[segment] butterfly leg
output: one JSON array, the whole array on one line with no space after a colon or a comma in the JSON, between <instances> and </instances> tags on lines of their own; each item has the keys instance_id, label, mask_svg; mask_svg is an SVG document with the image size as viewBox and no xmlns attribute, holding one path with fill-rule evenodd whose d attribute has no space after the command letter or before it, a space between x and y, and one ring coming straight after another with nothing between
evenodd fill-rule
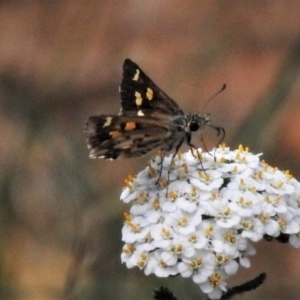
<instances>
[{"instance_id":1,"label":"butterfly leg","mask_svg":"<svg viewBox=\"0 0 300 300\"><path fill-rule=\"evenodd\" d=\"M168 196L168 191L169 187L170 175L172 167L172 162L173 164L174 159L176 156L180 147L179 146L177 151L177 147L175 152L172 156L169 167L167 176L167 180L166 195L166 199Z\"/></svg>"},{"instance_id":2,"label":"butterfly leg","mask_svg":"<svg viewBox=\"0 0 300 300\"><path fill-rule=\"evenodd\" d=\"M191 138L189 135L187 142L188 145L191 149L192 155L200 161L200 164L203 171L204 169L204 173L205 172L201 157L201 155L196 147L190 142ZM195 155L193 150L195 149L197 153L197 158ZM201 140L203 143L203 138L201 134ZM207 152L206 148L205 146L205 149Z\"/></svg>"},{"instance_id":3,"label":"butterfly leg","mask_svg":"<svg viewBox=\"0 0 300 300\"><path fill-rule=\"evenodd\" d=\"M192 147L191 148L191 151L194 157L198 159L200 163L202 169L205 173L205 171L202 161L200 153L199 153L197 148L193 145L192 144L188 146ZM194 154L194 151L192 150L196 150L197 154L198 157L197 158Z\"/></svg>"},{"instance_id":4,"label":"butterfly leg","mask_svg":"<svg viewBox=\"0 0 300 300\"><path fill-rule=\"evenodd\" d=\"M166 155L166 152L161 151L160 154L161 159L160 166L161 164L159 174L158 173L158 178L156 184L158 183L160 179L162 174L163 164L164 159Z\"/></svg>"},{"instance_id":5,"label":"butterfly leg","mask_svg":"<svg viewBox=\"0 0 300 300\"><path fill-rule=\"evenodd\" d=\"M186 144L187 142L187 144L191 149L192 154L195 158L198 158L201 162L201 156L198 150L195 145L194 146L191 142L191 137L190 133L187 137ZM197 157L195 155L193 149L195 149L197 153ZM202 134L201 136L201 141L202 139ZM181 147L182 142L180 145ZM178 147L178 149L177 152L179 149Z\"/></svg>"},{"instance_id":6,"label":"butterfly leg","mask_svg":"<svg viewBox=\"0 0 300 300\"><path fill-rule=\"evenodd\" d=\"M158 178L156 182L156 184L159 184L159 182L161 186L166 187L166 199L168 195L169 174L170 176L171 164L168 171L168 174L167 183L163 177L162 179L162 175L163 163L166 156L166 151L162 151L161 149L161 155L160 153L161 160L160 165L161 163L160 170L158 176ZM172 156L171 163L172 165L173 160L177 153L174 153L176 154Z\"/></svg>"},{"instance_id":7,"label":"butterfly leg","mask_svg":"<svg viewBox=\"0 0 300 300\"><path fill-rule=\"evenodd\" d=\"M180 148L182 145L184 141L184 139L182 139L178 144L175 149L175 151L173 155L172 156L169 167L167 179L166 198L167 196L168 198L168 192L170 177L171 170L173 162L175 158L178 153Z\"/></svg>"}]
</instances>

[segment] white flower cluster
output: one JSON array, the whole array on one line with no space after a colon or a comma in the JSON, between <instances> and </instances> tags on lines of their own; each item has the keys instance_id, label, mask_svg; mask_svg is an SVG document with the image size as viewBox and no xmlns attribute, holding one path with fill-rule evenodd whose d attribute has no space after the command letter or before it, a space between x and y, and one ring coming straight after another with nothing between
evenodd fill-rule
<instances>
[{"instance_id":1,"label":"white flower cluster","mask_svg":"<svg viewBox=\"0 0 300 300\"><path fill-rule=\"evenodd\" d=\"M128 268L139 267L146 275L153 274L159 277L166 277L179 274L183 277L190 277L210 299L219 299L228 288L227 283L228 277L236 273L239 266L250 267L248 255L255 255L255 250L251 242L257 242L266 235L276 238L283 234L288 235L291 246L300 247L300 183L287 172L283 172L270 166L241 146L233 152L223 144L213 152L200 154L201 150L178 154L171 163L171 156L164 157L162 166L160 156L155 157L146 168L134 178L130 177L125 181L126 186L121 195L121 200L126 203L131 203L130 213L126 213L122 236L124 243L121 258Z\"/></svg>"}]
</instances>

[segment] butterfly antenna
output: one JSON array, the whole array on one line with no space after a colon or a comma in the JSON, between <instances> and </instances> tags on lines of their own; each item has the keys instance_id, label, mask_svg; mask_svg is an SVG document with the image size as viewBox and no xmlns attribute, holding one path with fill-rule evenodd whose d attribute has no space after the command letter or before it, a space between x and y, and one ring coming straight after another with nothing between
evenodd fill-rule
<instances>
[{"instance_id":1,"label":"butterfly antenna","mask_svg":"<svg viewBox=\"0 0 300 300\"><path fill-rule=\"evenodd\" d=\"M201 108L200 111L203 111L204 108L218 95L223 91L226 89L226 84L223 84L222 88L210 97L204 104Z\"/></svg>"}]
</instances>

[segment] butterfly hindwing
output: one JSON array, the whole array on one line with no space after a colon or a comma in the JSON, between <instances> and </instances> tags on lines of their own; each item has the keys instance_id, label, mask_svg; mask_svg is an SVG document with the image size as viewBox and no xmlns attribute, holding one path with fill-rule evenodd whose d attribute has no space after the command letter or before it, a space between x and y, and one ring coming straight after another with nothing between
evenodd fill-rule
<instances>
[{"instance_id":1,"label":"butterfly hindwing","mask_svg":"<svg viewBox=\"0 0 300 300\"><path fill-rule=\"evenodd\" d=\"M168 150L174 146L168 142L173 140L169 138L174 133L175 127L154 117L132 117L105 115L90 117L86 125L87 140L89 147L91 150L90 157L93 158L116 159L122 157L135 157L143 155L152 150L159 148Z\"/></svg>"},{"instance_id":2,"label":"butterfly hindwing","mask_svg":"<svg viewBox=\"0 0 300 300\"><path fill-rule=\"evenodd\" d=\"M136 115L145 116L160 114L172 115L183 115L183 112L175 101L173 100L156 85L139 67L139 66L129 59L125 59L123 67L123 77L120 88L121 100L121 110L120 115L131 115L134 111Z\"/></svg>"}]
</instances>

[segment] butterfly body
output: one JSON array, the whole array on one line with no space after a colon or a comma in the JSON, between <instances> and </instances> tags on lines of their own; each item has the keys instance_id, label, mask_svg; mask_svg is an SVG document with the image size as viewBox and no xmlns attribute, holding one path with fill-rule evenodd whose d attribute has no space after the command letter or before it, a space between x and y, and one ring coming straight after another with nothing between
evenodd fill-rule
<instances>
[{"instance_id":1,"label":"butterfly body","mask_svg":"<svg viewBox=\"0 0 300 300\"><path fill-rule=\"evenodd\" d=\"M175 151L175 155L183 143L185 143L192 147L191 141L192 133L198 131L202 132L207 125L219 130L221 128L210 125L210 118L208 114L191 114L185 115L176 102L164 93L135 63L128 59L126 59L123 66L123 77L120 88L121 102L121 110L119 115L103 115L90 117L86 124L87 141L91 158L116 159L122 157L128 158L141 156L153 150L162 150L166 152Z\"/></svg>"}]
</instances>

